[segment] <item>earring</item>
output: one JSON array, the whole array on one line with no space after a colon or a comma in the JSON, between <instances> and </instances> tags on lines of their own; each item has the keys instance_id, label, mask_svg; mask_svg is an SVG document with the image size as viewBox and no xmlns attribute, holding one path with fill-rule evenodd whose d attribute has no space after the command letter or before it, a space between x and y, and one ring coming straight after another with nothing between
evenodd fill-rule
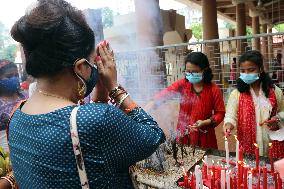
<instances>
[{"instance_id":1,"label":"earring","mask_svg":"<svg viewBox=\"0 0 284 189\"><path fill-rule=\"evenodd\" d=\"M84 100L85 86L83 83L81 86L79 80L78 82L77 89L79 100L79 104L82 105L85 103Z\"/></svg>"}]
</instances>

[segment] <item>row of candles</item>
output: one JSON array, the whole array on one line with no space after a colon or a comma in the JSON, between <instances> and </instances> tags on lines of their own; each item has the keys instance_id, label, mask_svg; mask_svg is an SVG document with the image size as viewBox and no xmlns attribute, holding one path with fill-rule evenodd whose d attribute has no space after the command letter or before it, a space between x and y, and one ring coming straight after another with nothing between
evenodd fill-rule
<instances>
[{"instance_id":1,"label":"row of candles","mask_svg":"<svg viewBox=\"0 0 284 189\"><path fill-rule=\"evenodd\" d=\"M282 189L282 180L280 177L279 173L275 172L274 169L272 155L272 146L273 145L269 144L270 148L269 152L271 168L270 171L268 171L266 166L261 168L259 166L259 148L257 144L255 144L255 148L256 164L255 168L250 168L243 160L243 150L236 137L236 159L237 163L233 161L230 161L229 154L228 140L225 137L225 141L226 159L223 161L226 163L226 167L219 166L215 166L212 159L212 166L208 166L208 160L207 156L204 156L203 165L201 169L199 165L195 165L195 171L191 175L189 180L186 170L182 167L184 176L183 177L183 182L179 182L179 186L183 186L184 188L199 189L203 189L204 185L212 189ZM275 183L273 187L268 187L267 179L268 172L272 175ZM229 170L231 164L237 167L237 172ZM253 176L257 176L257 184L253 185ZM261 185L261 175L263 177L263 181ZM211 169L211 174L209 174L209 169Z\"/></svg>"}]
</instances>

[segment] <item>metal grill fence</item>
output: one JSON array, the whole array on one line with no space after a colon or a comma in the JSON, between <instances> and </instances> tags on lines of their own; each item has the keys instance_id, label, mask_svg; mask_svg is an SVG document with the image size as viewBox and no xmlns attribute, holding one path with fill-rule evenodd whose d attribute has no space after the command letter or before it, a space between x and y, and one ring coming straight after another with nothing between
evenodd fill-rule
<instances>
[{"instance_id":1,"label":"metal grill fence","mask_svg":"<svg viewBox=\"0 0 284 189\"><path fill-rule=\"evenodd\" d=\"M244 36L204 41L193 43L187 43L149 48L132 51L120 52L116 54L116 60L119 76L119 80L131 94L133 98L139 101L148 101L159 91L168 86L177 80L184 77L184 60L186 55L192 51L200 51L207 54L214 76L214 81L219 85L223 92L225 102L227 101L228 95L231 92L235 85L239 72L233 64L233 57L236 57L237 61L241 53L249 50L256 49L262 52L264 59L265 70L273 77L276 84L283 90L284 88L284 61L282 58L282 64L275 59L277 53L281 53L284 54L284 32L280 33L261 34L250 36ZM259 41L260 46L257 45L256 41Z\"/></svg>"}]
</instances>

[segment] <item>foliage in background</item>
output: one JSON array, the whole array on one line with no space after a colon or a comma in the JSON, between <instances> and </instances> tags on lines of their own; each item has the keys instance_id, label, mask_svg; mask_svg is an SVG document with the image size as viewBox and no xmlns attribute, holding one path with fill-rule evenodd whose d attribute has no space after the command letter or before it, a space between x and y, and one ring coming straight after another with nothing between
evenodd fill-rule
<instances>
[{"instance_id":1,"label":"foliage in background","mask_svg":"<svg viewBox=\"0 0 284 189\"><path fill-rule=\"evenodd\" d=\"M201 38L202 40L203 33L202 24L200 23L192 23L190 28L192 31L193 36L199 41Z\"/></svg>"},{"instance_id":2,"label":"foliage in background","mask_svg":"<svg viewBox=\"0 0 284 189\"><path fill-rule=\"evenodd\" d=\"M235 29L236 28L234 24L224 21L225 28L230 29Z\"/></svg>"},{"instance_id":3,"label":"foliage in background","mask_svg":"<svg viewBox=\"0 0 284 189\"><path fill-rule=\"evenodd\" d=\"M278 24L273 27L279 32L284 32L284 23L282 24Z\"/></svg>"},{"instance_id":4,"label":"foliage in background","mask_svg":"<svg viewBox=\"0 0 284 189\"><path fill-rule=\"evenodd\" d=\"M5 59L9 60L13 62L15 61L16 52L17 48L17 45L15 44L12 44L8 45L8 46L1 49L0 50L0 57L1 59Z\"/></svg>"},{"instance_id":5,"label":"foliage in background","mask_svg":"<svg viewBox=\"0 0 284 189\"><path fill-rule=\"evenodd\" d=\"M105 28L109 28L113 26L114 13L113 12L109 7L104 7L106 8L102 8L102 17L103 27Z\"/></svg>"},{"instance_id":6,"label":"foliage in background","mask_svg":"<svg viewBox=\"0 0 284 189\"><path fill-rule=\"evenodd\" d=\"M14 62L16 53L16 44L13 44L13 43L8 30L6 29L4 24L0 22L0 59L7 59L13 62Z\"/></svg>"}]
</instances>

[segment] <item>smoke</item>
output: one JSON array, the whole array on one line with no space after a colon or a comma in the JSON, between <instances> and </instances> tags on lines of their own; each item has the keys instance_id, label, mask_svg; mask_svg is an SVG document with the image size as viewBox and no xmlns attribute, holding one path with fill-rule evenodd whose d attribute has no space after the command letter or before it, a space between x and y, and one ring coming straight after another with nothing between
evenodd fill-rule
<instances>
[{"instance_id":1,"label":"smoke","mask_svg":"<svg viewBox=\"0 0 284 189\"><path fill-rule=\"evenodd\" d=\"M127 15L115 16L113 28L104 28L104 38L111 43L110 44L114 50L118 73L118 79L120 84L129 92L132 99L141 106L143 107L152 100L154 96L171 83L171 80L177 80L179 76L174 76L169 80L167 68L171 68L171 66L167 66L166 59L170 60L176 69L184 64L184 57L183 50L188 48L185 46L180 49L174 48L175 50L167 48L159 48L155 47L163 45L163 23L160 10L157 1L147 0L143 1L137 0L135 2L136 12ZM179 110L179 100L176 95L174 98L168 99L156 109L149 112L168 136L170 135L170 130L176 130L177 121ZM169 57L173 55L175 58Z\"/></svg>"}]
</instances>

